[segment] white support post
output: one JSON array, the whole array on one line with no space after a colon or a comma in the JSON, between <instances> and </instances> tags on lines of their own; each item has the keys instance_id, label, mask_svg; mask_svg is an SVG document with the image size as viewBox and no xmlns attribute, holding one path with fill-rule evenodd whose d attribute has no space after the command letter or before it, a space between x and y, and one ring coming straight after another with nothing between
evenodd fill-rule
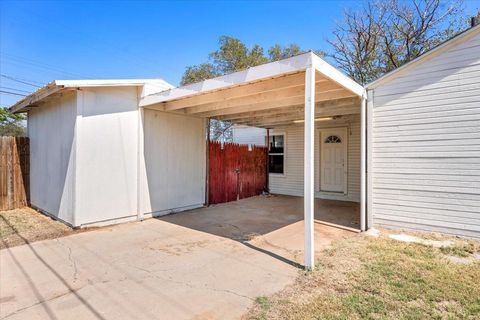
<instances>
[{"instance_id":1,"label":"white support post","mask_svg":"<svg viewBox=\"0 0 480 320\"><path fill-rule=\"evenodd\" d=\"M306 69L305 88L305 100L304 133L304 211L305 239L304 250L305 268L308 270L313 270L315 261L314 258L314 139L315 117L315 68L311 66Z\"/></svg>"},{"instance_id":2,"label":"white support post","mask_svg":"<svg viewBox=\"0 0 480 320\"><path fill-rule=\"evenodd\" d=\"M364 95L361 100L361 119L360 128L361 132L360 137L360 170L361 174L360 178L360 230L365 232L366 228L366 141L366 96Z\"/></svg>"}]
</instances>

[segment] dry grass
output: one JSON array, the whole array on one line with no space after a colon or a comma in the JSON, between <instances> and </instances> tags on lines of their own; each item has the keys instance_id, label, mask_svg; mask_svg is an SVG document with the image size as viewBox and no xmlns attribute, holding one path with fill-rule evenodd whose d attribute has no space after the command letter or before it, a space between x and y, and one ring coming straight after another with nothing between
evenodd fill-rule
<instances>
[{"instance_id":1,"label":"dry grass","mask_svg":"<svg viewBox=\"0 0 480 320\"><path fill-rule=\"evenodd\" d=\"M480 319L480 261L474 257L467 263L456 263L449 259L453 254L459 256L477 256L480 249L479 242L454 239L455 246L449 249L435 248L423 245L403 243L383 237L372 238L362 235L336 242L333 248L324 252L322 256L318 257L321 262L315 272L301 274L294 285L271 297L261 297L245 318L250 319Z\"/></svg>"},{"instance_id":2,"label":"dry grass","mask_svg":"<svg viewBox=\"0 0 480 320\"><path fill-rule=\"evenodd\" d=\"M36 211L30 208L26 207L25 208L5 211L0 211L0 249L8 247L11 247L46 239L56 238L75 233L81 230L75 230Z\"/></svg>"}]
</instances>

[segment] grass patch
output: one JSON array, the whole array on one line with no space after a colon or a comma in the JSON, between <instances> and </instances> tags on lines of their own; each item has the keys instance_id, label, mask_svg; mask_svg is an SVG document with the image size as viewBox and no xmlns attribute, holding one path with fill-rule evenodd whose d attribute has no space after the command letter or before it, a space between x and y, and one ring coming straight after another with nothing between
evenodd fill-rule
<instances>
[{"instance_id":1,"label":"grass patch","mask_svg":"<svg viewBox=\"0 0 480 320\"><path fill-rule=\"evenodd\" d=\"M469 242L464 244L452 246L453 247L441 247L440 249L443 254L456 256L461 257L467 257L473 254L479 250L478 246L473 242Z\"/></svg>"},{"instance_id":2,"label":"grass patch","mask_svg":"<svg viewBox=\"0 0 480 320\"><path fill-rule=\"evenodd\" d=\"M259 319L263 320L267 319L267 314L271 306L270 302L268 297L264 296L260 296L255 299L255 302L259 308L260 312L257 317Z\"/></svg>"},{"instance_id":3,"label":"grass patch","mask_svg":"<svg viewBox=\"0 0 480 320\"><path fill-rule=\"evenodd\" d=\"M316 271L310 274L302 273L294 285L273 296L268 300L269 306L267 310L255 307L245 317L249 319L480 319L480 265L479 261L468 264L456 264L447 260L445 254L470 255L478 249L478 242L466 242L453 247L449 250L442 248L438 249L423 245L404 243L384 238L370 238L361 235L337 242L334 247L318 257L321 262Z\"/></svg>"}]
</instances>

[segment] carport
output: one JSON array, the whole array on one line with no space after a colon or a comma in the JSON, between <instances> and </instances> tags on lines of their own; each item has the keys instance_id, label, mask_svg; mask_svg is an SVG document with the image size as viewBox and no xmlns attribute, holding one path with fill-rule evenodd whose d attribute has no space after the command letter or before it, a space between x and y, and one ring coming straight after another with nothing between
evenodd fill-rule
<instances>
[{"instance_id":1,"label":"carport","mask_svg":"<svg viewBox=\"0 0 480 320\"><path fill-rule=\"evenodd\" d=\"M302 123L304 127L304 172L303 176L304 214L304 241L305 251L304 264L307 269L312 269L314 265L314 202L315 198L314 181L315 162L314 158L315 122L323 118L330 118L351 114L360 114L360 230L364 231L366 227L365 193L366 177L366 97L364 88L351 79L347 77L312 52L308 52L291 58L250 68L246 70L186 86L175 88L142 98L139 107L203 118L225 120L240 124L269 129L296 123ZM359 103L353 106L350 103L353 98Z\"/></svg>"}]
</instances>

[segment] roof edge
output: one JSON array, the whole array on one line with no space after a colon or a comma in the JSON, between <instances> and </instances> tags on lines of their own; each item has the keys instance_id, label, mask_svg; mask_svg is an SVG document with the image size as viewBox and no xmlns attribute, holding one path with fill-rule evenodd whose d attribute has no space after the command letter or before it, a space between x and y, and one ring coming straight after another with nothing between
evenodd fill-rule
<instances>
[{"instance_id":1,"label":"roof edge","mask_svg":"<svg viewBox=\"0 0 480 320\"><path fill-rule=\"evenodd\" d=\"M126 79L104 80L55 80L50 82L29 95L18 101L8 108L9 111L15 113L25 112L25 109L38 102L66 88L75 88L98 87L110 87L133 86L140 86L160 84L164 85L166 91L173 86L164 80L157 78L155 79Z\"/></svg>"},{"instance_id":2,"label":"roof edge","mask_svg":"<svg viewBox=\"0 0 480 320\"><path fill-rule=\"evenodd\" d=\"M440 44L416 58L401 66L389 72L377 79L365 85L365 89L375 89L380 85L393 80L397 77L402 75L413 67L428 61L436 56L441 54L454 46L464 42L468 40L478 34L480 34L480 24L463 31L451 38Z\"/></svg>"}]
</instances>

